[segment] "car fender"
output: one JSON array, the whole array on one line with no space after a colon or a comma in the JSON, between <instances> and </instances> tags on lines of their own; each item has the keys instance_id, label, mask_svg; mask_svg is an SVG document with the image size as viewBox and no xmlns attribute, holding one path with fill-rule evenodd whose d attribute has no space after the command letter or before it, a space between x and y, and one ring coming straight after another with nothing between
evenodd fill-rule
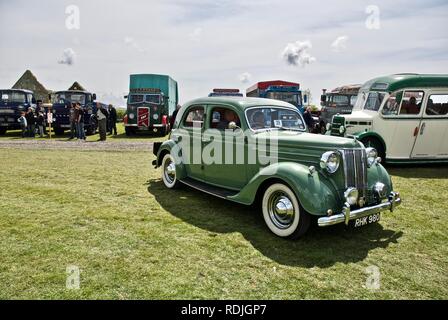
<instances>
[{"instance_id":1,"label":"car fender","mask_svg":"<svg viewBox=\"0 0 448 320\"><path fill-rule=\"evenodd\" d=\"M246 186L236 195L228 199L248 205L255 201L257 193L260 187L264 186L270 181L280 180L287 184L296 194L302 207L309 213L315 215L325 215L330 208L335 212L341 207L338 205L341 201L338 197L338 193L326 176L317 170L311 173L309 167L293 162L280 162L264 168L252 178Z\"/></svg>"},{"instance_id":2,"label":"car fender","mask_svg":"<svg viewBox=\"0 0 448 320\"><path fill-rule=\"evenodd\" d=\"M156 159L153 163L155 166L157 168L161 166L163 158L164 157L166 153L171 153L172 150L176 150L177 146L175 142L171 140L167 140L160 145L156 153ZM178 158L177 160L176 158L176 176L178 180L185 178L187 175L185 166L183 162Z\"/></svg>"}]
</instances>

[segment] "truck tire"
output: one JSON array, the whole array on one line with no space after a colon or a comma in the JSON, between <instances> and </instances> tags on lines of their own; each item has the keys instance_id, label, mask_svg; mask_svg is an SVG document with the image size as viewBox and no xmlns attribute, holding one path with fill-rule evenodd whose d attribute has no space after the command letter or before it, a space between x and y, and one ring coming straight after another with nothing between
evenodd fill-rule
<instances>
[{"instance_id":1,"label":"truck tire","mask_svg":"<svg viewBox=\"0 0 448 320\"><path fill-rule=\"evenodd\" d=\"M129 127L125 127L125 132L126 136L130 136L135 135L135 131L134 128Z\"/></svg>"},{"instance_id":2,"label":"truck tire","mask_svg":"<svg viewBox=\"0 0 448 320\"><path fill-rule=\"evenodd\" d=\"M0 135L5 135L7 131L7 128L3 127L0 127Z\"/></svg>"},{"instance_id":3,"label":"truck tire","mask_svg":"<svg viewBox=\"0 0 448 320\"><path fill-rule=\"evenodd\" d=\"M286 184L280 183L274 183L267 188L264 192L262 200L262 206L263 216L266 224L271 231L279 237L291 239L297 239L306 233L310 225L310 215L302 208L296 195Z\"/></svg>"},{"instance_id":4,"label":"truck tire","mask_svg":"<svg viewBox=\"0 0 448 320\"><path fill-rule=\"evenodd\" d=\"M54 131L55 135L60 136L64 134L64 129L60 128L54 128Z\"/></svg>"}]
</instances>

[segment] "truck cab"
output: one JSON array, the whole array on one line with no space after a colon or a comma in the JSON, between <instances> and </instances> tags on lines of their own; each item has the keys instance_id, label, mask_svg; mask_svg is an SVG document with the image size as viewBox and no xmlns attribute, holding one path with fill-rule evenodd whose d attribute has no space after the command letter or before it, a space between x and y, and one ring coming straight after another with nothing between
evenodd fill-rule
<instances>
[{"instance_id":1,"label":"truck cab","mask_svg":"<svg viewBox=\"0 0 448 320\"><path fill-rule=\"evenodd\" d=\"M304 103L299 83L290 82L279 80L272 81L259 82L255 84L246 90L246 97L255 97L272 99L287 102L293 105L303 114L305 110L304 109ZM305 96L305 101L307 98Z\"/></svg>"},{"instance_id":2,"label":"truck cab","mask_svg":"<svg viewBox=\"0 0 448 320\"><path fill-rule=\"evenodd\" d=\"M96 101L96 94L85 91L77 90L68 90L64 91L60 91L56 92L51 96L53 117L53 125L55 134L62 135L65 130L71 129L70 116L72 104L79 102L84 110L84 124L88 135L91 135L95 133L97 128L97 123L95 115L97 111Z\"/></svg>"},{"instance_id":3,"label":"truck cab","mask_svg":"<svg viewBox=\"0 0 448 320\"><path fill-rule=\"evenodd\" d=\"M26 112L30 107L35 108L36 106L36 101L33 92L28 90L16 89L0 89L0 133L1 135L5 134L8 130L15 130L20 129L20 124L18 123L18 119L22 111Z\"/></svg>"},{"instance_id":4,"label":"truck cab","mask_svg":"<svg viewBox=\"0 0 448 320\"><path fill-rule=\"evenodd\" d=\"M170 77L165 75L145 74L130 75L130 85L129 94L125 97L127 100L127 112L124 119L125 131L128 136L135 134L139 131L153 131L165 136L170 130L170 118L175 110L178 102L178 91L177 82Z\"/></svg>"},{"instance_id":5,"label":"truck cab","mask_svg":"<svg viewBox=\"0 0 448 320\"><path fill-rule=\"evenodd\" d=\"M323 89L323 93L321 97L321 111L319 117L319 123L323 134L326 131L327 125L331 124L332 119L334 115L339 114L350 114L357 99L358 92L361 87L360 83L353 85L347 85L336 88L329 92L325 89Z\"/></svg>"}]
</instances>

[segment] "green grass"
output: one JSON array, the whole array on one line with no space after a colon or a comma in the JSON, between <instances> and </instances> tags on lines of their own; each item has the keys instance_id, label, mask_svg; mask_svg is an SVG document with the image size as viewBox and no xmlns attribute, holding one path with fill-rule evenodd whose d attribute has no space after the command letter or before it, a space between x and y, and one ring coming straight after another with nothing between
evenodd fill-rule
<instances>
[{"instance_id":1,"label":"green grass","mask_svg":"<svg viewBox=\"0 0 448 320\"><path fill-rule=\"evenodd\" d=\"M267 230L260 214L256 209L233 204L187 188L176 191L166 191L159 178L159 172L149 166L153 156L143 152L56 151L0 149L0 299L175 299L216 299L349 299L448 299L448 260L447 237L448 167L412 168L392 168L393 180L405 203L392 214L384 214L381 223L357 230L347 229L343 226L324 228L313 227L302 240L290 241L277 238ZM79 290L66 289L66 268L69 264L81 268L81 286ZM371 265L379 266L381 274L381 289L372 290L365 287L367 277L366 268Z\"/></svg>"},{"instance_id":2,"label":"green grass","mask_svg":"<svg viewBox=\"0 0 448 320\"><path fill-rule=\"evenodd\" d=\"M161 141L165 139L165 137L160 137L157 133L149 132L138 132L137 135L130 136L126 136L124 127L123 123L117 123L117 136L110 135L107 136L107 140L111 142L132 141ZM20 130L10 130L5 134L0 136L0 141L10 140L11 141L22 139ZM51 140L64 141L69 140L70 136L70 131L65 131L64 135L56 136L53 131ZM94 134L96 135L87 136L87 142L93 142L99 140L99 134ZM42 138L36 136L35 140L50 140L49 135ZM24 138L27 139L32 139L30 138Z\"/></svg>"}]
</instances>

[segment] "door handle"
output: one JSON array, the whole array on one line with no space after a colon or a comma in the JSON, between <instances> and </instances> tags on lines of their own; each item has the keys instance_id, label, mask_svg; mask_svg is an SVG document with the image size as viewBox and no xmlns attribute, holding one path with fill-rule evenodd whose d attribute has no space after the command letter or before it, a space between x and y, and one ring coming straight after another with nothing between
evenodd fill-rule
<instances>
[{"instance_id":1,"label":"door handle","mask_svg":"<svg viewBox=\"0 0 448 320\"><path fill-rule=\"evenodd\" d=\"M426 124L424 123L422 123L420 130L420 135L423 135Z\"/></svg>"}]
</instances>

